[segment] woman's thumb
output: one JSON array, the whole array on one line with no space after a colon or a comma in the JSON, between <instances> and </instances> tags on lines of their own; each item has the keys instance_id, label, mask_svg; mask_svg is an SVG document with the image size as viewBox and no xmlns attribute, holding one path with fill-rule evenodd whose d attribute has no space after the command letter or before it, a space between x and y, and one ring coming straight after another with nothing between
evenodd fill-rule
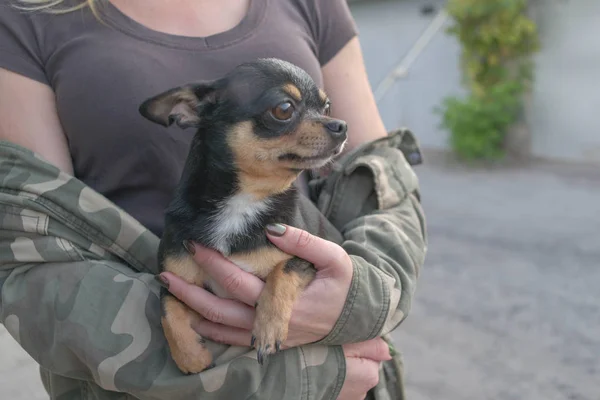
<instances>
[{"instance_id":1,"label":"woman's thumb","mask_svg":"<svg viewBox=\"0 0 600 400\"><path fill-rule=\"evenodd\" d=\"M342 346L346 357L367 358L376 361L384 361L391 360L390 348L384 340L380 338L377 338L366 341L357 343L346 344Z\"/></svg>"},{"instance_id":2,"label":"woman's thumb","mask_svg":"<svg viewBox=\"0 0 600 400\"><path fill-rule=\"evenodd\" d=\"M280 224L271 224L266 227L267 235L271 242L284 252L296 256L313 264L318 269L325 267L330 267L343 266L342 263L349 257L343 248L332 242L311 234L308 232L291 226Z\"/></svg>"}]
</instances>

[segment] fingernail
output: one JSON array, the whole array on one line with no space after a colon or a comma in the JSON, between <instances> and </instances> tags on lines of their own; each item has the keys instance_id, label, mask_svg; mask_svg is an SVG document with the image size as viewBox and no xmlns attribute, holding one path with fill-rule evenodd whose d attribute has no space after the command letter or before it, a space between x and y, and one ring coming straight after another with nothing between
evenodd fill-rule
<instances>
[{"instance_id":1,"label":"fingernail","mask_svg":"<svg viewBox=\"0 0 600 400\"><path fill-rule=\"evenodd\" d=\"M194 255L195 253L195 248L193 244L190 240L185 240L184 242L183 240L183 245L186 250L189 254Z\"/></svg>"},{"instance_id":2,"label":"fingernail","mask_svg":"<svg viewBox=\"0 0 600 400\"><path fill-rule=\"evenodd\" d=\"M156 275L154 278L161 286L167 289L169 288L169 282L166 277L163 276L159 274L160 275Z\"/></svg>"},{"instance_id":3,"label":"fingernail","mask_svg":"<svg viewBox=\"0 0 600 400\"><path fill-rule=\"evenodd\" d=\"M272 235L275 236L279 237L283 236L286 231L286 227L284 225L280 224L270 224L266 226L266 228L267 232Z\"/></svg>"}]
</instances>

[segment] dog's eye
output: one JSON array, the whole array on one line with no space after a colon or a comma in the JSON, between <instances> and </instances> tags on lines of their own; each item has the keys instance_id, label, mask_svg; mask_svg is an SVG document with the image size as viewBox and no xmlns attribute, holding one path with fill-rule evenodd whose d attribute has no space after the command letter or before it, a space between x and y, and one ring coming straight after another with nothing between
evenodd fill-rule
<instances>
[{"instance_id":1,"label":"dog's eye","mask_svg":"<svg viewBox=\"0 0 600 400\"><path fill-rule=\"evenodd\" d=\"M331 104L329 103L328 102L325 106L324 111L323 110L324 115L329 116L330 116L331 112Z\"/></svg>"},{"instance_id":2,"label":"dog's eye","mask_svg":"<svg viewBox=\"0 0 600 400\"><path fill-rule=\"evenodd\" d=\"M271 109L271 114L277 119L283 121L290 119L292 117L294 110L294 106L289 102L284 102Z\"/></svg>"}]
</instances>

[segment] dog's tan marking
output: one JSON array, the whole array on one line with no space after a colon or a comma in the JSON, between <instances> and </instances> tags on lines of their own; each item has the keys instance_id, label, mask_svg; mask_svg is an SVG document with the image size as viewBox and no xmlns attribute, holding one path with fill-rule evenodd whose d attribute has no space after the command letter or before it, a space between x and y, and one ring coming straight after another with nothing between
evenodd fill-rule
<instances>
[{"instance_id":1,"label":"dog's tan marking","mask_svg":"<svg viewBox=\"0 0 600 400\"><path fill-rule=\"evenodd\" d=\"M298 174L285 172L280 175L266 176L261 176L244 173L240 173L240 191L244 193L251 193L257 200L261 200L271 195L284 192L286 190L292 185ZM276 169L274 172L279 173Z\"/></svg>"},{"instance_id":2,"label":"dog's tan marking","mask_svg":"<svg viewBox=\"0 0 600 400\"><path fill-rule=\"evenodd\" d=\"M251 121L246 121L237 125L233 130L229 132L228 143L234 154L235 162L239 170L238 178L241 192L252 194L259 200L263 199L270 195L283 192L291 186L299 173L281 167L277 159L279 155L291 151L296 145L296 138L292 135L285 135L281 137L267 140L258 138L252 131L253 127Z\"/></svg>"},{"instance_id":3,"label":"dog's tan marking","mask_svg":"<svg viewBox=\"0 0 600 400\"><path fill-rule=\"evenodd\" d=\"M322 103L325 103L327 101L328 97L326 93L321 89L319 89L319 96Z\"/></svg>"},{"instance_id":4,"label":"dog's tan marking","mask_svg":"<svg viewBox=\"0 0 600 400\"><path fill-rule=\"evenodd\" d=\"M245 121L234 126L228 134L228 143L234 155L235 163L239 171L238 176L241 192L252 194L257 200L261 200L271 195L283 192L290 187L299 174L293 161L278 159L285 154L292 153L302 157L310 157L318 155L333 144L322 123L315 121L303 121L294 132L274 138L264 139L254 134L252 122Z\"/></svg>"},{"instance_id":5,"label":"dog's tan marking","mask_svg":"<svg viewBox=\"0 0 600 400\"><path fill-rule=\"evenodd\" d=\"M189 254L185 253L178 257L172 256L167 256L163 264L164 266L164 270L172 273L180 277L189 283L194 284L201 287L206 277L205 273Z\"/></svg>"},{"instance_id":6,"label":"dog's tan marking","mask_svg":"<svg viewBox=\"0 0 600 400\"><path fill-rule=\"evenodd\" d=\"M199 117L196 112L199 101L194 92L189 87L183 87L178 90L175 90L153 101L149 105L148 110L151 115L158 116L165 124L171 115L179 115L179 123L185 123L194 124L199 121Z\"/></svg>"},{"instance_id":7,"label":"dog's tan marking","mask_svg":"<svg viewBox=\"0 0 600 400\"><path fill-rule=\"evenodd\" d=\"M193 321L201 318L201 316L168 293L163 300L163 315L161 319L166 338L173 358L178 367L185 373L199 373L212 363L212 355L199 341L200 337L191 327ZM189 283L202 286L205 278L205 273L195 262L191 256L186 253L179 256L167 256L164 262L163 269L180 277Z\"/></svg>"},{"instance_id":8,"label":"dog's tan marking","mask_svg":"<svg viewBox=\"0 0 600 400\"><path fill-rule=\"evenodd\" d=\"M259 361L266 355L275 353L280 345L287 339L288 327L294 305L302 291L315 275L294 270L284 270L288 261L278 263L267 277L265 286L259 298L253 330L254 346L259 351Z\"/></svg>"},{"instance_id":9,"label":"dog's tan marking","mask_svg":"<svg viewBox=\"0 0 600 400\"><path fill-rule=\"evenodd\" d=\"M294 84L288 83L283 86L283 90L297 102L301 102L302 98L302 96L301 92L298 87L297 88Z\"/></svg>"},{"instance_id":10,"label":"dog's tan marking","mask_svg":"<svg viewBox=\"0 0 600 400\"><path fill-rule=\"evenodd\" d=\"M231 259L230 260L245 270L256 275L262 279L266 278L269 274L277 265L286 261L293 257L275 247L262 247L260 249L246 253L238 253L228 258Z\"/></svg>"},{"instance_id":11,"label":"dog's tan marking","mask_svg":"<svg viewBox=\"0 0 600 400\"><path fill-rule=\"evenodd\" d=\"M313 121L304 121L299 124L297 131L298 131L298 141L299 147L303 149L307 153L306 156L310 156L321 153L325 149L331 146L332 139L326 132L321 122Z\"/></svg>"},{"instance_id":12,"label":"dog's tan marking","mask_svg":"<svg viewBox=\"0 0 600 400\"><path fill-rule=\"evenodd\" d=\"M194 320L201 317L174 297L167 294L163 300L163 309L164 315L161 319L164 331L171 353L173 359L181 371L185 373L200 373L212 363L212 356L209 350L204 347L200 341L200 337L191 327Z\"/></svg>"}]
</instances>

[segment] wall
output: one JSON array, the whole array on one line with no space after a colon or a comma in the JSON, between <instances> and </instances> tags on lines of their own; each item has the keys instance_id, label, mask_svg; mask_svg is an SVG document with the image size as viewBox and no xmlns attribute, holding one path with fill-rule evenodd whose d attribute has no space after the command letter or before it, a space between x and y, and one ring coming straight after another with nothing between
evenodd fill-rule
<instances>
[{"instance_id":1,"label":"wall","mask_svg":"<svg viewBox=\"0 0 600 400\"><path fill-rule=\"evenodd\" d=\"M539 26L542 48L536 59L536 79L527 118L531 134L531 152L536 157L569 161L600 163L600 0L538 0L533 2L532 13ZM436 149L447 149L447 133L439 128L440 118L432 112L445 96L463 93L458 66L459 46L454 39L446 35L443 29L438 32L413 65L406 77L396 82L379 104L381 113L388 130L405 125L414 130L423 146ZM434 17L421 15L420 8L425 2L396 0L386 1L364 0L350 3L359 28L369 78L374 89L403 58ZM426 2L441 7L445 3L440 0Z\"/></svg>"},{"instance_id":2,"label":"wall","mask_svg":"<svg viewBox=\"0 0 600 400\"><path fill-rule=\"evenodd\" d=\"M600 163L600 0L545 0L535 2L532 11L539 28L543 48L536 59L536 81L533 93L529 123L532 134L532 151L535 156L568 160Z\"/></svg>"},{"instance_id":3,"label":"wall","mask_svg":"<svg viewBox=\"0 0 600 400\"><path fill-rule=\"evenodd\" d=\"M396 82L379 103L379 108L387 128L392 129L402 126L407 126L413 130L424 147L446 148L447 133L439 128L440 118L433 114L433 110L445 96L460 93L458 62L459 48L456 41L444 34L442 28L416 60L406 77ZM389 1L365 0L352 4L352 10L358 26L369 79L374 90L385 77L404 57L418 38L431 22L436 14L424 16L420 14L420 6L425 2L395 0Z\"/></svg>"}]
</instances>

